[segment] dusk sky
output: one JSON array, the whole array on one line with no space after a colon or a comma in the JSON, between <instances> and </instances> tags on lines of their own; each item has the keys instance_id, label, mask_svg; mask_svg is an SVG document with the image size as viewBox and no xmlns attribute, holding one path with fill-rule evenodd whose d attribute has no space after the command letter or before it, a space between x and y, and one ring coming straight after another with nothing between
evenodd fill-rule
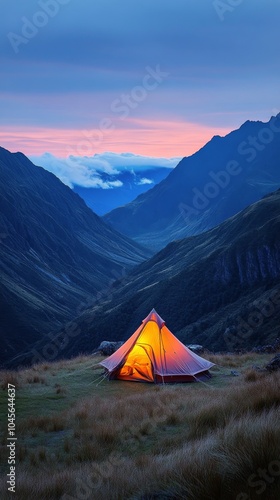
<instances>
[{"instance_id":1,"label":"dusk sky","mask_svg":"<svg viewBox=\"0 0 280 500\"><path fill-rule=\"evenodd\" d=\"M279 38L280 0L227 0L223 2L208 0L59 0L7 0L2 2L1 15L0 145L14 151L21 151L30 156L39 157L46 152L56 157L79 156L90 156L108 151L115 153L130 153L155 157L178 158L193 153L215 134L224 135L248 119L266 121L279 111Z\"/></svg>"}]
</instances>

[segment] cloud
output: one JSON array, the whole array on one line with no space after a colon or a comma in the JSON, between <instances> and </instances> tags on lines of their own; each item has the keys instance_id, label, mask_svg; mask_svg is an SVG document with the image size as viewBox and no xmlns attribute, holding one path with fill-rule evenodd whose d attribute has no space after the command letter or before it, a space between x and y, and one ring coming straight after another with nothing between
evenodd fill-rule
<instances>
[{"instance_id":1,"label":"cloud","mask_svg":"<svg viewBox=\"0 0 280 500\"><path fill-rule=\"evenodd\" d=\"M30 160L35 164L42 167L57 176L63 183L72 188L76 185L81 187L92 188L111 189L123 186L123 182L118 177L126 171L134 175L136 185L152 184L155 182L145 177L140 178L136 177L136 173L143 172L159 167L163 168L173 168L177 165L181 158L158 158L136 155L129 153L118 154L109 152L101 154L96 154L92 157L69 156L68 158L60 158L48 153L38 156L29 156Z\"/></svg>"},{"instance_id":2,"label":"cloud","mask_svg":"<svg viewBox=\"0 0 280 500\"><path fill-rule=\"evenodd\" d=\"M112 188L116 187L120 187L124 184L119 180L115 180L117 181L112 181L107 183L108 187Z\"/></svg>"},{"instance_id":3,"label":"cloud","mask_svg":"<svg viewBox=\"0 0 280 500\"><path fill-rule=\"evenodd\" d=\"M0 145L11 151L20 151L31 157L41 157L47 150L56 157L63 158L70 156L87 157L91 158L99 154L94 158L107 161L106 165L109 168L112 161L126 162L127 166L130 161L133 165L138 162L137 158L143 158L139 164L152 162L156 165L170 166L170 158L174 163L174 167L182 157L195 153L199 149L215 135L223 136L230 132L232 128L200 126L195 123L179 121L131 119L127 118L126 122L114 121L115 129L100 134L100 129L92 127L70 128L27 126L28 115L25 120L25 127L5 124L0 126ZM16 108L21 107L21 101L11 100L5 103L10 105L10 115L16 114ZM245 112L241 120L239 115L235 129L249 118ZM124 151L133 151L134 155L124 154ZM104 151L114 151L114 153L104 153ZM74 117L70 122L75 121ZM256 115L256 119L261 118Z\"/></svg>"},{"instance_id":4,"label":"cloud","mask_svg":"<svg viewBox=\"0 0 280 500\"><path fill-rule=\"evenodd\" d=\"M129 170L133 169L135 172L156 167L174 168L178 164L181 159L181 157L170 158L146 156L129 153L121 153L117 154L112 152L105 152L100 154L96 154L89 160L99 161L103 163L108 165L116 171Z\"/></svg>"},{"instance_id":5,"label":"cloud","mask_svg":"<svg viewBox=\"0 0 280 500\"><path fill-rule=\"evenodd\" d=\"M150 179L146 178L142 178L137 182L135 183L138 185L147 185L154 184L154 181Z\"/></svg>"}]
</instances>

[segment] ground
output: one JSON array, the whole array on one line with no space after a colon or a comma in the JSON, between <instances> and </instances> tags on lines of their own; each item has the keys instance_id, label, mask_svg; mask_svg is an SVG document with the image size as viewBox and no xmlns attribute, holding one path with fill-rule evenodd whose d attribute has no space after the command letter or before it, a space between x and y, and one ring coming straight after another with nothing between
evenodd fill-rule
<instances>
[{"instance_id":1,"label":"ground","mask_svg":"<svg viewBox=\"0 0 280 500\"><path fill-rule=\"evenodd\" d=\"M146 500L151 499L230 500L273 499L280 498L280 427L279 416L280 394L280 373L271 374L251 368L257 365L262 368L273 355L244 354L240 355L204 356L217 364L212 371L212 379L204 382L160 386L152 384L116 381L108 381L102 377L103 370L98 364L100 357L79 357L72 360L38 365L28 369L0 373L1 457L1 478L0 483L1 499L55 499ZM7 492L8 453L7 448L7 388L9 383L16 387L16 495Z\"/></svg>"}]
</instances>

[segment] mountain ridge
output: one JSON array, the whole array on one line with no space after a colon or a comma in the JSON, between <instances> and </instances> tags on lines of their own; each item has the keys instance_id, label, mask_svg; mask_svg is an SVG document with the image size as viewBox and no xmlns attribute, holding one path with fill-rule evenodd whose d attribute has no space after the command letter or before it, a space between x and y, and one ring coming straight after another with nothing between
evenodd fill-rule
<instances>
[{"instance_id":1,"label":"mountain ridge","mask_svg":"<svg viewBox=\"0 0 280 500\"><path fill-rule=\"evenodd\" d=\"M166 178L149 191L139 196L132 202L105 215L103 219L121 232L157 251L171 241L203 232L217 225L268 193L280 187L280 170L278 160L280 153L280 114L270 119L268 123L247 121L238 129L231 132L224 137L215 136L197 152L188 157L184 157ZM255 137L261 143L255 142Z\"/></svg>"}]
</instances>

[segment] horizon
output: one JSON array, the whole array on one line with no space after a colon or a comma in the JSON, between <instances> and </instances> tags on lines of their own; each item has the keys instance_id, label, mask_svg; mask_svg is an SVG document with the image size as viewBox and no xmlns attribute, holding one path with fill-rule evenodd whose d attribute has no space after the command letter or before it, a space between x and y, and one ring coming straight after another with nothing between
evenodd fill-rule
<instances>
[{"instance_id":1,"label":"horizon","mask_svg":"<svg viewBox=\"0 0 280 500\"><path fill-rule=\"evenodd\" d=\"M170 171L176 167L182 159L197 153L215 137L219 137L224 138L231 133L239 130L245 123L250 122L261 123L265 126L280 114L279 110L273 109L274 113L268 121L254 120L247 120L234 129L223 135L217 134L213 136L190 155L179 156L171 158L142 155L129 152L124 152L118 153L110 151L105 151L101 153L96 153L91 156L85 156L70 154L66 157L62 157L56 156L49 152L45 152L40 155L29 155L17 149L11 152L21 152L34 164L43 168L52 173L61 180L64 184L73 189L76 187L104 189L117 189L124 186L122 175L128 173L134 177L133 184L138 185L146 185L146 190L156 184L151 175L153 171L162 168ZM149 174L150 178L144 175ZM71 153L76 153L72 149Z\"/></svg>"}]
</instances>

